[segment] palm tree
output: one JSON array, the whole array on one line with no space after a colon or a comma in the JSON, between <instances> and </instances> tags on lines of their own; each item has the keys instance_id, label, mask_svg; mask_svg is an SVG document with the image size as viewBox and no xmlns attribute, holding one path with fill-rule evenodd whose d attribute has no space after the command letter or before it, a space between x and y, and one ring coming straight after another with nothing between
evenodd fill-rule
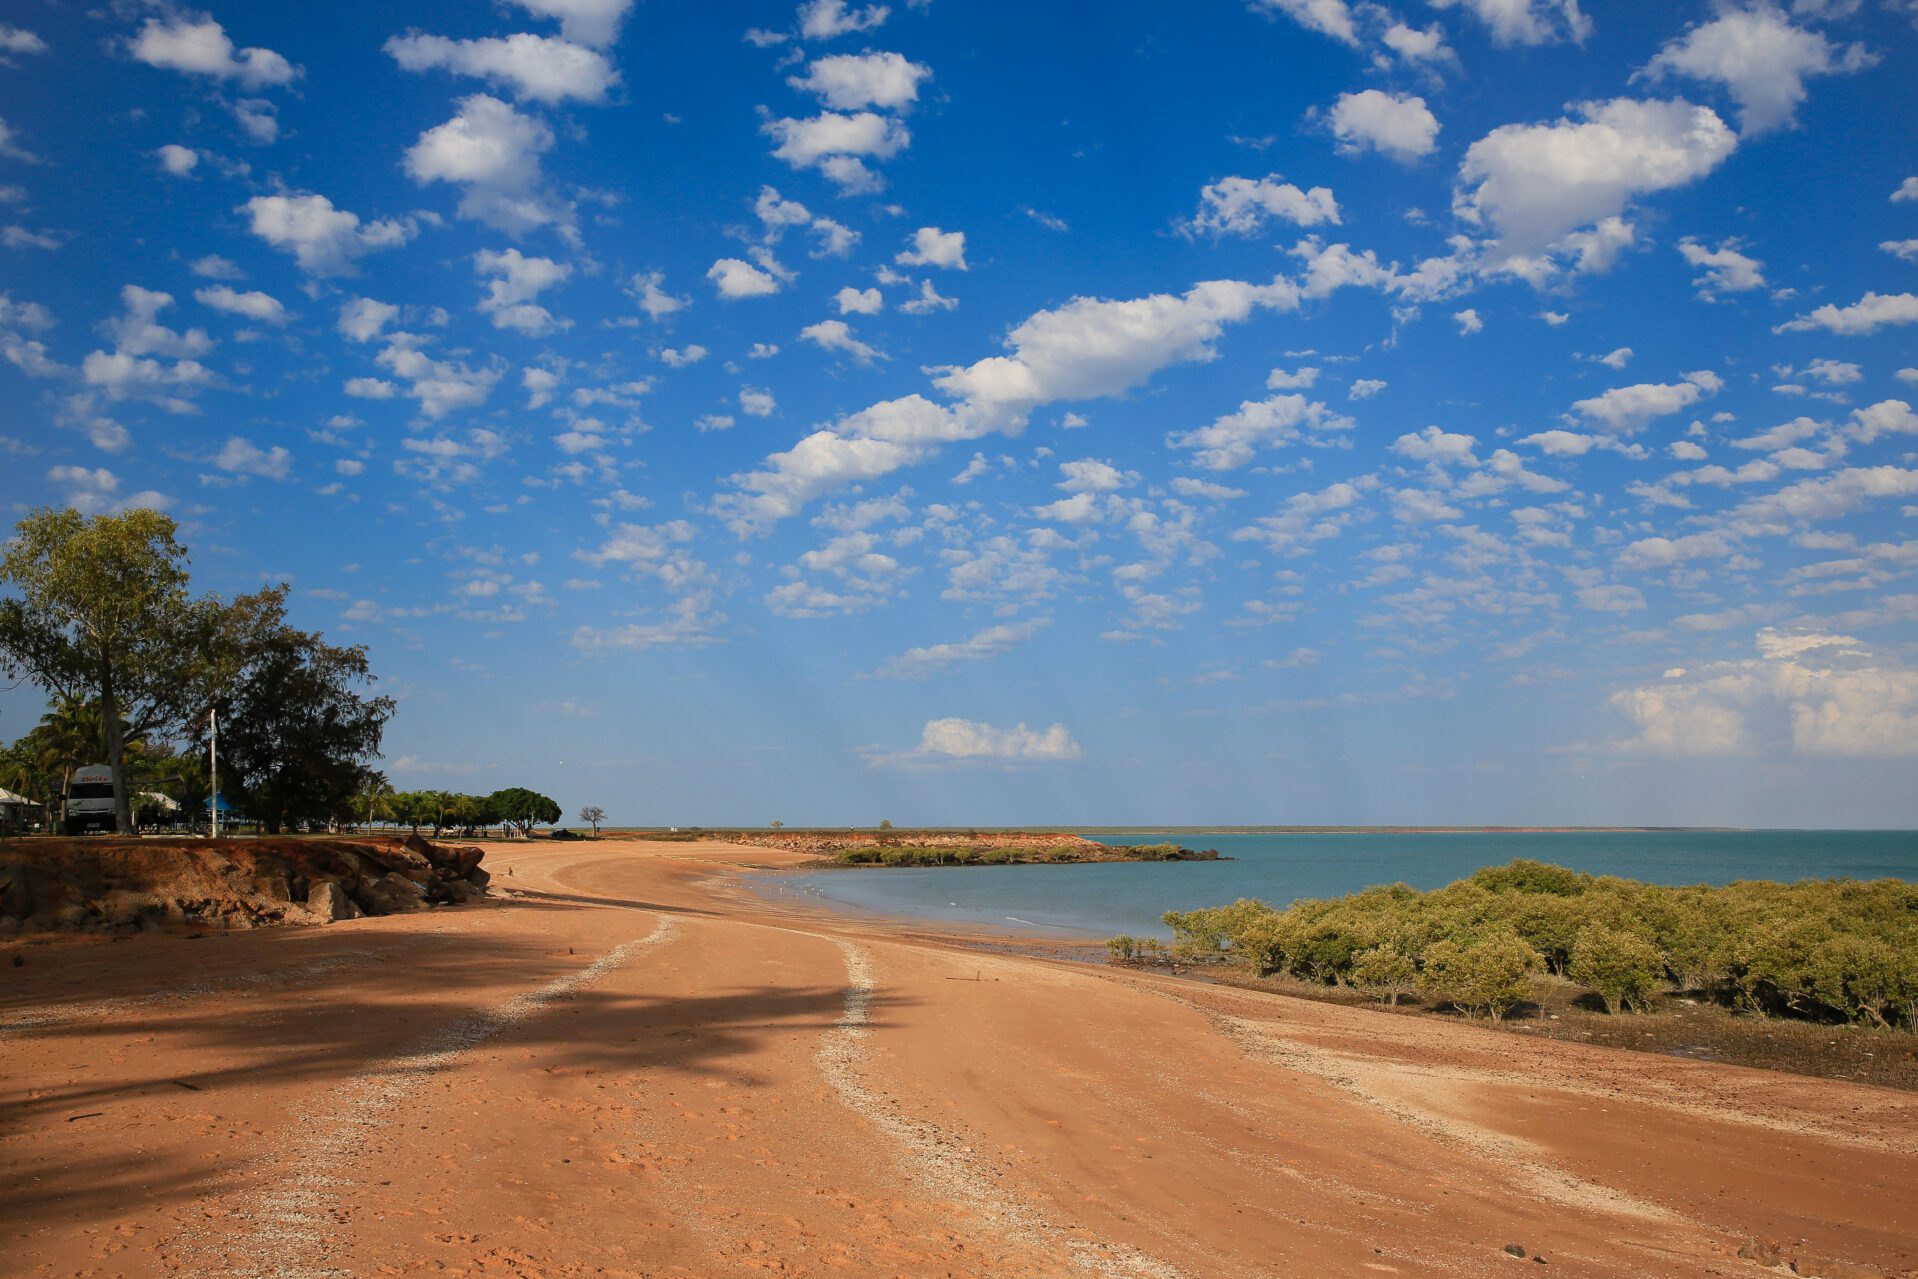
<instances>
[{"instance_id":1,"label":"palm tree","mask_svg":"<svg viewBox=\"0 0 1918 1279\"><path fill-rule=\"evenodd\" d=\"M0 789L6 789L42 806L47 828L51 830L53 797L57 792L53 775L40 761L30 734L4 752L0 752Z\"/></svg>"},{"instance_id":2,"label":"palm tree","mask_svg":"<svg viewBox=\"0 0 1918 1279\"><path fill-rule=\"evenodd\" d=\"M61 796L67 792L73 771L85 765L105 759L107 736L104 717L96 701L78 696L63 696L43 715L38 725L26 737L34 741L42 765L59 774ZM121 725L127 755L135 756L146 751L145 740L130 735L130 726L123 720Z\"/></svg>"},{"instance_id":3,"label":"palm tree","mask_svg":"<svg viewBox=\"0 0 1918 1279\"><path fill-rule=\"evenodd\" d=\"M61 778L60 791L64 794L76 769L104 755L105 725L97 707L87 699L68 695L59 699L42 717L35 731L39 739L43 763L57 767Z\"/></svg>"},{"instance_id":4,"label":"palm tree","mask_svg":"<svg viewBox=\"0 0 1918 1279\"><path fill-rule=\"evenodd\" d=\"M425 801L425 817L433 824L433 838L439 838L443 827L447 824L453 805L454 796L445 791L428 791L423 793Z\"/></svg>"},{"instance_id":5,"label":"palm tree","mask_svg":"<svg viewBox=\"0 0 1918 1279\"><path fill-rule=\"evenodd\" d=\"M383 773L369 772L361 788L365 798L366 826L370 832L377 817L384 816L390 818L393 814L393 803L396 793Z\"/></svg>"},{"instance_id":6,"label":"palm tree","mask_svg":"<svg viewBox=\"0 0 1918 1279\"><path fill-rule=\"evenodd\" d=\"M481 803L477 797L466 794L458 794L450 797L450 814L463 833L470 836L481 815Z\"/></svg>"},{"instance_id":7,"label":"palm tree","mask_svg":"<svg viewBox=\"0 0 1918 1279\"><path fill-rule=\"evenodd\" d=\"M409 791L407 792L396 792L390 796L389 803L391 814L396 823L410 824L413 832L417 834L421 821L427 817L425 792Z\"/></svg>"}]
</instances>

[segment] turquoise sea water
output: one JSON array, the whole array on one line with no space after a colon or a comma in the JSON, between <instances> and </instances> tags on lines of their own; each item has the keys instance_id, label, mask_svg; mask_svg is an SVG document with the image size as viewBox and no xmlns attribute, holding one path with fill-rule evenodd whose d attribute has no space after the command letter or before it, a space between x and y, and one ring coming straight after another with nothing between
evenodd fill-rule
<instances>
[{"instance_id":1,"label":"turquoise sea water","mask_svg":"<svg viewBox=\"0 0 1918 1279\"><path fill-rule=\"evenodd\" d=\"M1301 897L1335 896L1375 884L1401 882L1426 890L1523 856L1582 870L1665 884L1726 883L1741 879L1793 880L1807 877L1900 878L1918 881L1918 831L1724 831L1413 834L1181 835L1176 841L1197 848L1215 848L1234 861L991 867L858 869L766 878L759 885L767 895L807 894L856 910L951 923L1102 937L1118 933L1169 936L1159 919L1166 910L1187 910L1253 896L1278 906ZM1159 843L1165 835L1099 836L1109 844Z\"/></svg>"}]
</instances>

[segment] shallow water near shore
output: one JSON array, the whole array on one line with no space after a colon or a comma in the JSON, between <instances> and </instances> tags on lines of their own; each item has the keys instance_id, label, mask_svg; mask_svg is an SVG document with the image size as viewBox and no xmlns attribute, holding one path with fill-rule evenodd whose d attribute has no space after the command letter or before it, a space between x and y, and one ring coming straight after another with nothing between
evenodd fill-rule
<instances>
[{"instance_id":1,"label":"shallow water near shore","mask_svg":"<svg viewBox=\"0 0 1918 1279\"><path fill-rule=\"evenodd\" d=\"M1218 905L1249 896L1279 906L1299 898L1342 895L1375 884L1403 882L1420 889L1436 888L1480 869L1524 856L1582 871L1664 884L1723 884L1743 879L1898 878L1918 881L1918 831L1711 830L1422 833L1099 835L1100 842L1116 845L1159 843L1171 838L1192 848L1217 848L1230 862L1104 863L1046 866L849 869L759 878L755 886L769 898L804 896L858 911L951 924L1071 936L1170 936L1160 920L1164 912Z\"/></svg>"}]
</instances>

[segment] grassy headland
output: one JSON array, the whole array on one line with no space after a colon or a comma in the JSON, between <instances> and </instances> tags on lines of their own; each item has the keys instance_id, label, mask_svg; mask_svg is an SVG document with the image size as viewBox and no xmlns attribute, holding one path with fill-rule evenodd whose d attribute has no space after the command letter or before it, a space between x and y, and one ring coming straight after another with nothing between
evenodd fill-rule
<instances>
[{"instance_id":1,"label":"grassy headland","mask_svg":"<svg viewBox=\"0 0 1918 1279\"><path fill-rule=\"evenodd\" d=\"M1053 864L1201 860L1219 860L1216 850L1199 851L1170 842L1141 846L1115 846L1101 843L1071 832L967 829L897 829L887 826L880 828L845 828L686 830L638 836L648 840L678 841L713 840L815 855L834 865L892 867Z\"/></svg>"}]
</instances>

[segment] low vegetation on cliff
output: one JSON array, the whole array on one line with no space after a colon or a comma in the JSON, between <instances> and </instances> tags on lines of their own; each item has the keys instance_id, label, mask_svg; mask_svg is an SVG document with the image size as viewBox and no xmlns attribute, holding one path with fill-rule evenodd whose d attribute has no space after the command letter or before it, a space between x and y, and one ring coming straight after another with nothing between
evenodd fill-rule
<instances>
[{"instance_id":1,"label":"low vegetation on cliff","mask_svg":"<svg viewBox=\"0 0 1918 1279\"><path fill-rule=\"evenodd\" d=\"M1643 1010L1662 992L1686 992L1749 1012L1918 1030L1918 886L1902 880L1745 881L1725 886L1664 887L1520 859L1425 893L1398 883L1337 898L1301 900L1282 910L1255 900L1164 916L1175 937L1171 945L1115 937L1108 948L1119 962L1150 962L1163 957L1195 963L1243 965L1257 975L1284 974L1309 982L1361 988L1390 1003L1415 990L1433 1002L1498 1018L1532 997L1537 974L1553 974L1591 990L1611 1013Z\"/></svg>"}]
</instances>

